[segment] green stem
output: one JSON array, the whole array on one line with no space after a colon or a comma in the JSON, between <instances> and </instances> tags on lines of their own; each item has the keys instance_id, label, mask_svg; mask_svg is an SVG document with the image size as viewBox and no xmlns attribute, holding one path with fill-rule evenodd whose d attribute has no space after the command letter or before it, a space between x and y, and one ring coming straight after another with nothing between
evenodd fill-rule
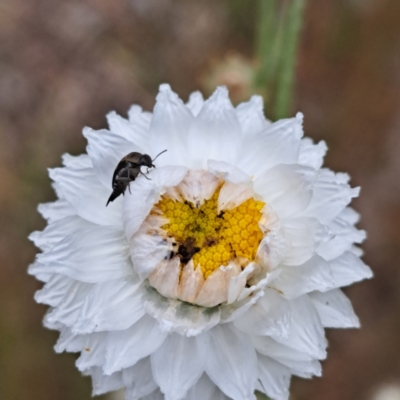
<instances>
[{"instance_id":1,"label":"green stem","mask_svg":"<svg viewBox=\"0 0 400 400\"><path fill-rule=\"evenodd\" d=\"M264 394L260 392L256 392L256 394L257 400L270 400L269 397L268 397Z\"/></svg>"},{"instance_id":2,"label":"green stem","mask_svg":"<svg viewBox=\"0 0 400 400\"><path fill-rule=\"evenodd\" d=\"M306 0L293 0L293 1L289 8L287 20L285 24L286 28L283 43L283 48L282 57L280 65L280 70L277 79L276 106L276 119L287 117L291 103L293 90L294 76L297 49L299 40L299 36L301 29L303 16Z\"/></svg>"},{"instance_id":3,"label":"green stem","mask_svg":"<svg viewBox=\"0 0 400 400\"><path fill-rule=\"evenodd\" d=\"M262 87L266 85L273 70L270 62L272 50L274 48L275 38L275 33L278 25L276 19L277 0L259 0L258 7L259 16L258 19L258 33L257 31L256 53L260 63L260 67L256 79L257 86Z\"/></svg>"}]
</instances>

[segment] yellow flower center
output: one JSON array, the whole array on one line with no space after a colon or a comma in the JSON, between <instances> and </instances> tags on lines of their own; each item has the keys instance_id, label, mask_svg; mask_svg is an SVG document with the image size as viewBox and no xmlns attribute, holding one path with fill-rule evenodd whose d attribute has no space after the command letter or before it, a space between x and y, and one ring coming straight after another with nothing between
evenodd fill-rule
<instances>
[{"instance_id":1,"label":"yellow flower center","mask_svg":"<svg viewBox=\"0 0 400 400\"><path fill-rule=\"evenodd\" d=\"M265 204L252 198L247 200L238 206L230 210L218 212L218 196L221 189L217 189L211 198L197 208L189 201L181 202L162 196L160 201L155 205L170 221L161 228L167 231L169 236L175 239L175 255L179 256L183 265L193 259L195 269L199 265L205 278L221 266L227 266L232 259L240 259L240 265L245 266L255 258L259 244L263 235L258 223L262 215L261 211Z\"/></svg>"}]
</instances>

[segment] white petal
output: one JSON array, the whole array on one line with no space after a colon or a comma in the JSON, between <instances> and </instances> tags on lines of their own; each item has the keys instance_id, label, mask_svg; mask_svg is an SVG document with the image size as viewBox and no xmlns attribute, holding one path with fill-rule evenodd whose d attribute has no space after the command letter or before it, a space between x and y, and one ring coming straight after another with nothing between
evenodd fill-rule
<instances>
[{"instance_id":1,"label":"white petal","mask_svg":"<svg viewBox=\"0 0 400 400\"><path fill-rule=\"evenodd\" d=\"M123 277L132 274L132 268L129 262L129 255L127 251L126 241L121 231L117 229L109 227L97 227L96 229L90 228L82 229L58 242L49 252L36 256L39 262L45 264L45 267L48 271L65 275L77 280L94 283Z\"/></svg>"},{"instance_id":2,"label":"white petal","mask_svg":"<svg viewBox=\"0 0 400 400\"><path fill-rule=\"evenodd\" d=\"M102 184L112 192L112 183L113 174L118 164L124 156L132 152L136 152L143 153L143 149L131 142L107 130L99 130L97 131L89 128L85 128L83 134L88 141L87 152L92 160L96 175Z\"/></svg>"},{"instance_id":3,"label":"white petal","mask_svg":"<svg viewBox=\"0 0 400 400\"><path fill-rule=\"evenodd\" d=\"M213 160L208 160L207 164L208 166L208 170L213 174L220 177L224 180L234 184L237 183L242 183L246 182L250 184L251 182L251 177L245 173L235 166L223 161Z\"/></svg>"},{"instance_id":4,"label":"white petal","mask_svg":"<svg viewBox=\"0 0 400 400\"><path fill-rule=\"evenodd\" d=\"M129 115L129 121L114 112L107 113L107 119L109 126L109 130L114 134L119 136L136 145L146 153L149 149L149 140L148 135L151 118L151 113L143 112L140 106L132 106L128 113Z\"/></svg>"},{"instance_id":5,"label":"white petal","mask_svg":"<svg viewBox=\"0 0 400 400\"><path fill-rule=\"evenodd\" d=\"M161 273L164 266L169 263L174 267L175 260L167 260L172 249L172 245L162 237L155 234L149 234L141 229L133 237L130 243L130 252L135 271L139 276L141 280L147 279L158 267L159 270L158 275ZM154 275L152 279L157 279Z\"/></svg>"},{"instance_id":6,"label":"white petal","mask_svg":"<svg viewBox=\"0 0 400 400\"><path fill-rule=\"evenodd\" d=\"M45 283L49 282L51 278L55 275L59 275L53 271L47 264L39 262L37 259L34 263L30 264L27 271L29 275L35 276L36 279L40 281Z\"/></svg>"},{"instance_id":7,"label":"white petal","mask_svg":"<svg viewBox=\"0 0 400 400\"><path fill-rule=\"evenodd\" d=\"M53 330L61 331L66 327L62 323L57 321L53 322L50 322L46 319L47 315L47 314L51 313L53 309L51 308L49 308L43 320L43 326L48 329ZM57 350L55 346L56 351L57 353ZM79 351L82 349L78 350ZM62 351L64 351L63 349ZM67 351L69 351L68 349Z\"/></svg>"},{"instance_id":8,"label":"white petal","mask_svg":"<svg viewBox=\"0 0 400 400\"><path fill-rule=\"evenodd\" d=\"M291 247L291 243L285 234L282 228L280 229L271 231L264 237L260 243L257 251L257 255L256 260L262 265L266 265L270 269L277 267L287 255Z\"/></svg>"},{"instance_id":9,"label":"white petal","mask_svg":"<svg viewBox=\"0 0 400 400\"><path fill-rule=\"evenodd\" d=\"M166 332L176 332L189 337L198 335L204 331L210 329L219 323L220 319L220 310L217 306L211 309L190 304L177 300L168 299L158 293L155 289L148 287L147 291L143 299L144 303L143 305L147 313L159 321L161 329Z\"/></svg>"},{"instance_id":10,"label":"white petal","mask_svg":"<svg viewBox=\"0 0 400 400\"><path fill-rule=\"evenodd\" d=\"M89 372L92 378L92 382L93 386L92 394L93 396L103 394L108 392L117 390L123 387L121 372L118 372L109 376L104 374L101 367L92 367Z\"/></svg>"},{"instance_id":11,"label":"white petal","mask_svg":"<svg viewBox=\"0 0 400 400\"><path fill-rule=\"evenodd\" d=\"M152 117L152 112L143 111L142 107L138 105L132 105L128 111L128 120L132 123L136 134L148 138L148 133ZM110 131L112 128L110 125ZM135 139L131 141L136 141Z\"/></svg>"},{"instance_id":12,"label":"white petal","mask_svg":"<svg viewBox=\"0 0 400 400\"><path fill-rule=\"evenodd\" d=\"M225 182L221 189L218 199L218 213L222 210L231 210L254 196L254 190L245 183L236 183Z\"/></svg>"},{"instance_id":13,"label":"white petal","mask_svg":"<svg viewBox=\"0 0 400 400\"><path fill-rule=\"evenodd\" d=\"M175 299L178 297L180 276L181 276L180 260L177 256L169 260L164 260L160 262L160 263L149 276L149 281L150 285L154 287L160 294L168 298Z\"/></svg>"},{"instance_id":14,"label":"white petal","mask_svg":"<svg viewBox=\"0 0 400 400\"><path fill-rule=\"evenodd\" d=\"M291 317L291 311L289 302L272 289L266 289L263 297L244 314L234 321L235 326L242 331L246 333L260 335L286 336L289 334Z\"/></svg>"},{"instance_id":15,"label":"white petal","mask_svg":"<svg viewBox=\"0 0 400 400\"><path fill-rule=\"evenodd\" d=\"M74 169L79 169L92 168L93 166L92 162L90 158L87 154L82 154L77 156L73 156L65 152L62 156L62 162L65 167L68 167Z\"/></svg>"},{"instance_id":16,"label":"white petal","mask_svg":"<svg viewBox=\"0 0 400 400\"><path fill-rule=\"evenodd\" d=\"M334 279L336 287L340 287L347 286L353 283L366 279L372 278L373 274L370 268L364 264L362 260L356 255L349 250L339 257L330 261L329 263Z\"/></svg>"},{"instance_id":17,"label":"white petal","mask_svg":"<svg viewBox=\"0 0 400 400\"><path fill-rule=\"evenodd\" d=\"M283 221L283 228L285 232L286 238L290 240L291 244L290 248L284 259L282 261L283 264L290 265L300 265L304 263L314 255L319 244L324 240L328 240L329 236L328 232L324 226L320 224L316 218L306 217L287 219Z\"/></svg>"},{"instance_id":18,"label":"white petal","mask_svg":"<svg viewBox=\"0 0 400 400\"><path fill-rule=\"evenodd\" d=\"M298 215L307 208L311 200L312 194L312 187L315 176L314 171L310 168L297 165L278 165L262 173L254 182L254 190L261 195L264 201L268 203L281 218L285 218Z\"/></svg>"},{"instance_id":19,"label":"white petal","mask_svg":"<svg viewBox=\"0 0 400 400\"><path fill-rule=\"evenodd\" d=\"M43 326L48 329L52 330L56 330L61 332L65 329L69 329L68 330L70 329L64 325L60 322L50 322L46 321L46 317L48 313L52 312L53 308L50 307L47 311L43 320ZM61 350L64 351L64 350L65 349Z\"/></svg>"},{"instance_id":20,"label":"white petal","mask_svg":"<svg viewBox=\"0 0 400 400\"><path fill-rule=\"evenodd\" d=\"M80 352L84 347L85 337L81 335L74 335L69 328L65 327L60 329L60 335L54 349L58 354L64 351L73 352Z\"/></svg>"},{"instance_id":21,"label":"white petal","mask_svg":"<svg viewBox=\"0 0 400 400\"><path fill-rule=\"evenodd\" d=\"M217 388L214 383L210 380L206 374L203 374L196 384L192 386L192 387L188 392L184 400L216 400L216 396Z\"/></svg>"},{"instance_id":22,"label":"white petal","mask_svg":"<svg viewBox=\"0 0 400 400\"><path fill-rule=\"evenodd\" d=\"M111 374L117 371L131 366L141 359L153 353L163 342L168 334L160 331L157 321L150 317L144 316L130 328L122 331L114 331L108 333L107 343L106 360L104 367L105 374Z\"/></svg>"},{"instance_id":23,"label":"white petal","mask_svg":"<svg viewBox=\"0 0 400 400\"><path fill-rule=\"evenodd\" d=\"M258 355L258 378L260 379L262 387L263 387L267 395L275 400L289 400L289 389L291 374L289 369L283 365L279 363L268 357L262 355Z\"/></svg>"},{"instance_id":24,"label":"white petal","mask_svg":"<svg viewBox=\"0 0 400 400\"><path fill-rule=\"evenodd\" d=\"M249 136L257 134L267 127L271 123L265 119L264 112L263 100L261 96L255 96L257 95L251 97L250 101L246 102L240 103L236 108L237 115L241 126L242 131L245 136Z\"/></svg>"},{"instance_id":25,"label":"white petal","mask_svg":"<svg viewBox=\"0 0 400 400\"><path fill-rule=\"evenodd\" d=\"M361 326L358 319L354 312L353 308L349 299L345 296L341 290L337 289L336 290L332 290L325 293L315 292L310 294L310 297L318 313L324 327L335 328L357 328Z\"/></svg>"},{"instance_id":26,"label":"white petal","mask_svg":"<svg viewBox=\"0 0 400 400\"><path fill-rule=\"evenodd\" d=\"M267 170L278 164L297 164L300 150L300 139L303 134L302 127L302 117L300 114L295 118L281 120L268 126L264 131L252 136L246 136L242 147L240 150L240 156L237 161L236 166L250 175L254 175L256 178Z\"/></svg>"},{"instance_id":27,"label":"white petal","mask_svg":"<svg viewBox=\"0 0 400 400\"><path fill-rule=\"evenodd\" d=\"M221 180L213 174L203 170L189 170L184 178L178 187L179 191L183 196L185 200L189 201L197 207L203 204L205 200L209 200L212 196L219 185L221 184Z\"/></svg>"},{"instance_id":28,"label":"white petal","mask_svg":"<svg viewBox=\"0 0 400 400\"><path fill-rule=\"evenodd\" d=\"M60 219L76 214L75 210L71 206L67 201L63 200L59 200L49 203L43 203L38 206L38 211L44 218L48 220L48 223L51 223Z\"/></svg>"},{"instance_id":29,"label":"white petal","mask_svg":"<svg viewBox=\"0 0 400 400\"><path fill-rule=\"evenodd\" d=\"M349 184L350 180L351 179L349 174L342 172L335 173L331 171L328 168L328 172L329 170L333 176L334 174L335 179L338 184Z\"/></svg>"},{"instance_id":30,"label":"white petal","mask_svg":"<svg viewBox=\"0 0 400 400\"><path fill-rule=\"evenodd\" d=\"M302 165L308 166L313 168L317 170L320 169L323 163L324 157L327 151L327 146L325 142L321 141L317 144L313 143L312 139L308 138L302 138L300 148L299 163Z\"/></svg>"},{"instance_id":31,"label":"white petal","mask_svg":"<svg viewBox=\"0 0 400 400\"><path fill-rule=\"evenodd\" d=\"M224 267L220 267L216 270L210 274L210 275L205 281L196 299L195 303L202 306L207 307L213 307L218 305L228 300L228 294L231 277L232 278L240 274L240 269L239 265L232 261L228 266Z\"/></svg>"},{"instance_id":32,"label":"white petal","mask_svg":"<svg viewBox=\"0 0 400 400\"><path fill-rule=\"evenodd\" d=\"M45 321L49 323L56 322L60 322L67 326L72 326L76 321L79 315L82 306L84 302L86 297L94 285L88 284L76 281L71 282L68 288L57 307L50 312L46 314Z\"/></svg>"},{"instance_id":33,"label":"white petal","mask_svg":"<svg viewBox=\"0 0 400 400\"><path fill-rule=\"evenodd\" d=\"M330 260L339 256L345 251L350 250L353 244L363 242L366 237L365 231L356 229L354 226L358 219L358 215L348 207L343 210L343 211L338 217L328 224L328 227L334 237L329 241L320 245L317 250L318 254L328 260Z\"/></svg>"},{"instance_id":34,"label":"white petal","mask_svg":"<svg viewBox=\"0 0 400 400\"><path fill-rule=\"evenodd\" d=\"M158 386L154 380L152 371L151 366L151 362L150 357L145 357L137 362L134 366L122 370L122 377L124 384L126 387L126 400L136 400L142 397L150 394L156 390Z\"/></svg>"},{"instance_id":35,"label":"white petal","mask_svg":"<svg viewBox=\"0 0 400 400\"><path fill-rule=\"evenodd\" d=\"M307 293L316 290L324 292L335 287L335 283L328 262L321 257L315 255L303 264L298 266L287 267L283 267L281 274L270 285L282 293L283 296L289 299L293 299Z\"/></svg>"},{"instance_id":36,"label":"white petal","mask_svg":"<svg viewBox=\"0 0 400 400\"><path fill-rule=\"evenodd\" d=\"M36 260L35 262L29 265L28 270L28 274L31 275L35 276L35 278L43 282L48 282L51 278L53 276L53 272L44 264L39 262Z\"/></svg>"},{"instance_id":37,"label":"white petal","mask_svg":"<svg viewBox=\"0 0 400 400\"><path fill-rule=\"evenodd\" d=\"M235 400L255 400L256 398L254 394L256 378L257 378L257 362L256 353L252 344L248 336L234 328L229 324L215 326L209 334L210 338L210 343L207 356L206 371L211 380L228 396Z\"/></svg>"},{"instance_id":38,"label":"white petal","mask_svg":"<svg viewBox=\"0 0 400 400\"><path fill-rule=\"evenodd\" d=\"M133 264L136 272L139 276L141 280L147 279L153 272L152 280L157 280L157 277L167 268L170 263L176 267L173 260L166 260L171 250L169 243L164 241L160 236L153 236L142 234L141 236L135 235L131 241L130 251ZM159 272L155 272L157 268ZM173 277L169 277L170 281Z\"/></svg>"},{"instance_id":39,"label":"white petal","mask_svg":"<svg viewBox=\"0 0 400 400\"><path fill-rule=\"evenodd\" d=\"M53 307L58 306L62 300L67 291L71 291L71 288L75 285L76 281L63 275L53 274L43 288L35 293L35 300L39 303L47 304Z\"/></svg>"},{"instance_id":40,"label":"white petal","mask_svg":"<svg viewBox=\"0 0 400 400\"><path fill-rule=\"evenodd\" d=\"M246 286L242 291L242 292L236 301L240 302L250 296L256 297L255 293L260 290L265 288L270 282L273 282L280 273L280 270L276 269L266 274L265 278L261 279L257 284L254 284L248 288ZM250 279L249 282L250 284Z\"/></svg>"},{"instance_id":41,"label":"white petal","mask_svg":"<svg viewBox=\"0 0 400 400\"><path fill-rule=\"evenodd\" d=\"M106 348L106 344L107 332L101 332L99 333L94 333L87 335L81 335L84 339L80 357L77 359L76 364L77 368L81 371L84 371L92 367L99 367L104 365L105 359Z\"/></svg>"},{"instance_id":42,"label":"white petal","mask_svg":"<svg viewBox=\"0 0 400 400\"><path fill-rule=\"evenodd\" d=\"M240 144L242 135L240 125L233 107L229 99L227 89L223 87L219 87L209 99L204 104L200 112L193 123L189 133L187 151L188 158L193 168L206 168L206 160L211 159L226 161L234 166L240 151Z\"/></svg>"},{"instance_id":43,"label":"white petal","mask_svg":"<svg viewBox=\"0 0 400 400\"><path fill-rule=\"evenodd\" d=\"M149 180L142 176L130 183L130 193L127 189L125 196L123 215L124 221L123 221L127 239L131 239L150 212L153 206L158 199L158 196L164 192L166 187L172 186L176 186L181 182L187 171L185 167L176 167L170 166L168 167L163 167L152 170L148 175Z\"/></svg>"},{"instance_id":44,"label":"white petal","mask_svg":"<svg viewBox=\"0 0 400 400\"><path fill-rule=\"evenodd\" d=\"M165 192L165 188L171 186L177 186L181 182L188 171L186 167L178 166L168 166L164 167L158 167L157 169L153 169L147 176L153 181L155 185L161 192L161 194Z\"/></svg>"},{"instance_id":45,"label":"white petal","mask_svg":"<svg viewBox=\"0 0 400 400\"><path fill-rule=\"evenodd\" d=\"M286 346L311 355L313 358L322 359L326 357L326 345L327 345L322 325L318 315L315 309L307 295L305 295L290 301L291 311L291 328L288 338L277 336L273 338L280 343Z\"/></svg>"},{"instance_id":46,"label":"white petal","mask_svg":"<svg viewBox=\"0 0 400 400\"><path fill-rule=\"evenodd\" d=\"M231 304L235 302L239 297L244 287L246 286L249 275L253 273L255 269L255 263L251 263L246 266L244 270L240 272L237 276L232 277L229 282L227 304Z\"/></svg>"},{"instance_id":47,"label":"white petal","mask_svg":"<svg viewBox=\"0 0 400 400\"><path fill-rule=\"evenodd\" d=\"M224 307L221 307L221 320L223 323L232 322L238 318L243 315L264 295L264 291L259 288L252 287L250 288L245 288L242 292L240 300L233 303L229 305L224 305ZM262 283L268 280L268 277L256 285L261 287L260 283ZM250 291L248 294L243 296L243 293L246 289Z\"/></svg>"},{"instance_id":48,"label":"white petal","mask_svg":"<svg viewBox=\"0 0 400 400\"><path fill-rule=\"evenodd\" d=\"M200 266L197 266L196 270L194 270L194 264L192 258L184 267L182 270L181 276L179 284L179 289L178 298L183 301L190 303L194 303L204 283L204 277Z\"/></svg>"},{"instance_id":49,"label":"white petal","mask_svg":"<svg viewBox=\"0 0 400 400\"><path fill-rule=\"evenodd\" d=\"M287 219L283 221L284 226L283 226L286 238L292 243L285 257L282 261L283 264L290 265L300 265L304 263L314 255L317 247L324 236L325 231L323 226L318 221L316 218L306 217Z\"/></svg>"},{"instance_id":50,"label":"white petal","mask_svg":"<svg viewBox=\"0 0 400 400\"><path fill-rule=\"evenodd\" d=\"M307 354L288 347L275 341L275 340L267 336L258 336L256 337L252 337L253 342L257 351L262 354L274 359L283 365L287 366L292 371L296 371L296 375L302 374L308 377L315 375L320 376L321 369L319 363L311 356Z\"/></svg>"},{"instance_id":51,"label":"white petal","mask_svg":"<svg viewBox=\"0 0 400 400\"><path fill-rule=\"evenodd\" d=\"M165 84L160 86L160 91L157 97L150 129L150 140L152 151L157 154L166 149L169 150L158 159L159 166L172 165L187 165L186 160L187 152L185 145L188 138L188 133L194 118L192 113L184 104L177 94L172 91L169 85Z\"/></svg>"},{"instance_id":52,"label":"white petal","mask_svg":"<svg viewBox=\"0 0 400 400\"><path fill-rule=\"evenodd\" d=\"M98 179L94 169L75 170L67 168L57 168L50 171L50 177L58 183L66 199L75 210L78 215L85 219L96 224L101 225L121 226L122 220L122 199L116 199L110 206L106 207L107 200L111 193L111 187L109 191L102 185Z\"/></svg>"},{"instance_id":53,"label":"white petal","mask_svg":"<svg viewBox=\"0 0 400 400\"><path fill-rule=\"evenodd\" d=\"M321 377L322 375L322 370L321 363L317 361L313 360L314 361L306 361L293 363L293 367L290 368L291 373L295 376L301 377L302 378L309 379L313 377L314 376Z\"/></svg>"},{"instance_id":54,"label":"white petal","mask_svg":"<svg viewBox=\"0 0 400 400\"><path fill-rule=\"evenodd\" d=\"M189 101L185 104L190 110L194 116L197 116L200 112L202 108L204 103L204 99L202 94L198 91L191 93L189 97Z\"/></svg>"},{"instance_id":55,"label":"white petal","mask_svg":"<svg viewBox=\"0 0 400 400\"><path fill-rule=\"evenodd\" d=\"M351 199L358 196L359 192L359 188L352 189L348 184L343 182L343 180L339 174L334 174L331 170L323 169L319 171L318 176L314 184L313 195L306 214L318 218L321 223L326 224L333 220L336 216L340 214L345 207L350 203Z\"/></svg>"},{"instance_id":56,"label":"white petal","mask_svg":"<svg viewBox=\"0 0 400 400\"><path fill-rule=\"evenodd\" d=\"M128 328L140 319L145 314L141 304L141 300L140 281L132 277L122 279L99 283L94 286L86 298L81 308L79 317L73 328L73 332L79 334L112 330L120 330Z\"/></svg>"},{"instance_id":57,"label":"white petal","mask_svg":"<svg viewBox=\"0 0 400 400\"><path fill-rule=\"evenodd\" d=\"M59 199L65 200L66 198L59 183L57 182L52 182L52 184L51 185L56 195ZM52 171L55 171L52 169L48 168L48 171L50 178L54 180L51 175ZM79 174L80 169L76 170ZM61 168L59 169L63 169L65 168ZM68 168L71 169L73 168Z\"/></svg>"},{"instance_id":58,"label":"white petal","mask_svg":"<svg viewBox=\"0 0 400 400\"><path fill-rule=\"evenodd\" d=\"M341 213L338 218L343 221L353 225L359 222L360 220L360 214L352 208L350 207L346 207Z\"/></svg>"},{"instance_id":59,"label":"white petal","mask_svg":"<svg viewBox=\"0 0 400 400\"><path fill-rule=\"evenodd\" d=\"M81 229L88 228L97 226L88 221L76 215L73 215L57 220L50 224L41 232L37 231L32 233L28 238L33 241L35 245L43 251L48 251L57 243L67 236L73 234Z\"/></svg>"},{"instance_id":60,"label":"white petal","mask_svg":"<svg viewBox=\"0 0 400 400\"><path fill-rule=\"evenodd\" d=\"M206 354L202 352L197 338L188 338L176 333L171 333L157 351L151 355L152 368L155 380L164 394L167 400L183 399L187 392L199 379L204 371Z\"/></svg>"},{"instance_id":61,"label":"white petal","mask_svg":"<svg viewBox=\"0 0 400 400\"><path fill-rule=\"evenodd\" d=\"M364 251L360 248L354 245L355 246L353 246L348 250L358 257L362 257L364 255Z\"/></svg>"}]
</instances>

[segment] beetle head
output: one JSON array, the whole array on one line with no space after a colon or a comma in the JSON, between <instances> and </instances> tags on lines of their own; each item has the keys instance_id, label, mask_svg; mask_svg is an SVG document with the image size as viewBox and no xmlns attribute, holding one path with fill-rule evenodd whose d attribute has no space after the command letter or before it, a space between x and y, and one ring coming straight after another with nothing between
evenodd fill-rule
<instances>
[{"instance_id":1,"label":"beetle head","mask_svg":"<svg viewBox=\"0 0 400 400\"><path fill-rule=\"evenodd\" d=\"M154 166L152 162L153 161L149 155L145 154L144 154L140 157L139 164L142 166L146 166L148 168L153 168Z\"/></svg>"}]
</instances>

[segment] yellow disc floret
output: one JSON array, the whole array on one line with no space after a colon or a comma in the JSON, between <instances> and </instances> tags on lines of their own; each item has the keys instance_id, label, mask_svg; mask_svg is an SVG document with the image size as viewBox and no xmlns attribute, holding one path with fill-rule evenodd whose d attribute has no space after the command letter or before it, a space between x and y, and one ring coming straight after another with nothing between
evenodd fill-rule
<instances>
[{"instance_id":1,"label":"yellow disc floret","mask_svg":"<svg viewBox=\"0 0 400 400\"><path fill-rule=\"evenodd\" d=\"M205 201L203 205L197 208L189 202L181 202L162 196L161 200L155 205L170 221L161 228L167 231L169 236L175 238L177 254L181 259L182 264L186 264L192 257L195 269L199 264L205 278L219 267L228 265L230 261L236 258L244 259L249 262L254 260L258 247L263 235L258 223L262 215L261 211L265 204L252 198L247 200L238 206L230 210L218 212L218 198L220 190L219 188L209 200Z\"/></svg>"}]
</instances>

